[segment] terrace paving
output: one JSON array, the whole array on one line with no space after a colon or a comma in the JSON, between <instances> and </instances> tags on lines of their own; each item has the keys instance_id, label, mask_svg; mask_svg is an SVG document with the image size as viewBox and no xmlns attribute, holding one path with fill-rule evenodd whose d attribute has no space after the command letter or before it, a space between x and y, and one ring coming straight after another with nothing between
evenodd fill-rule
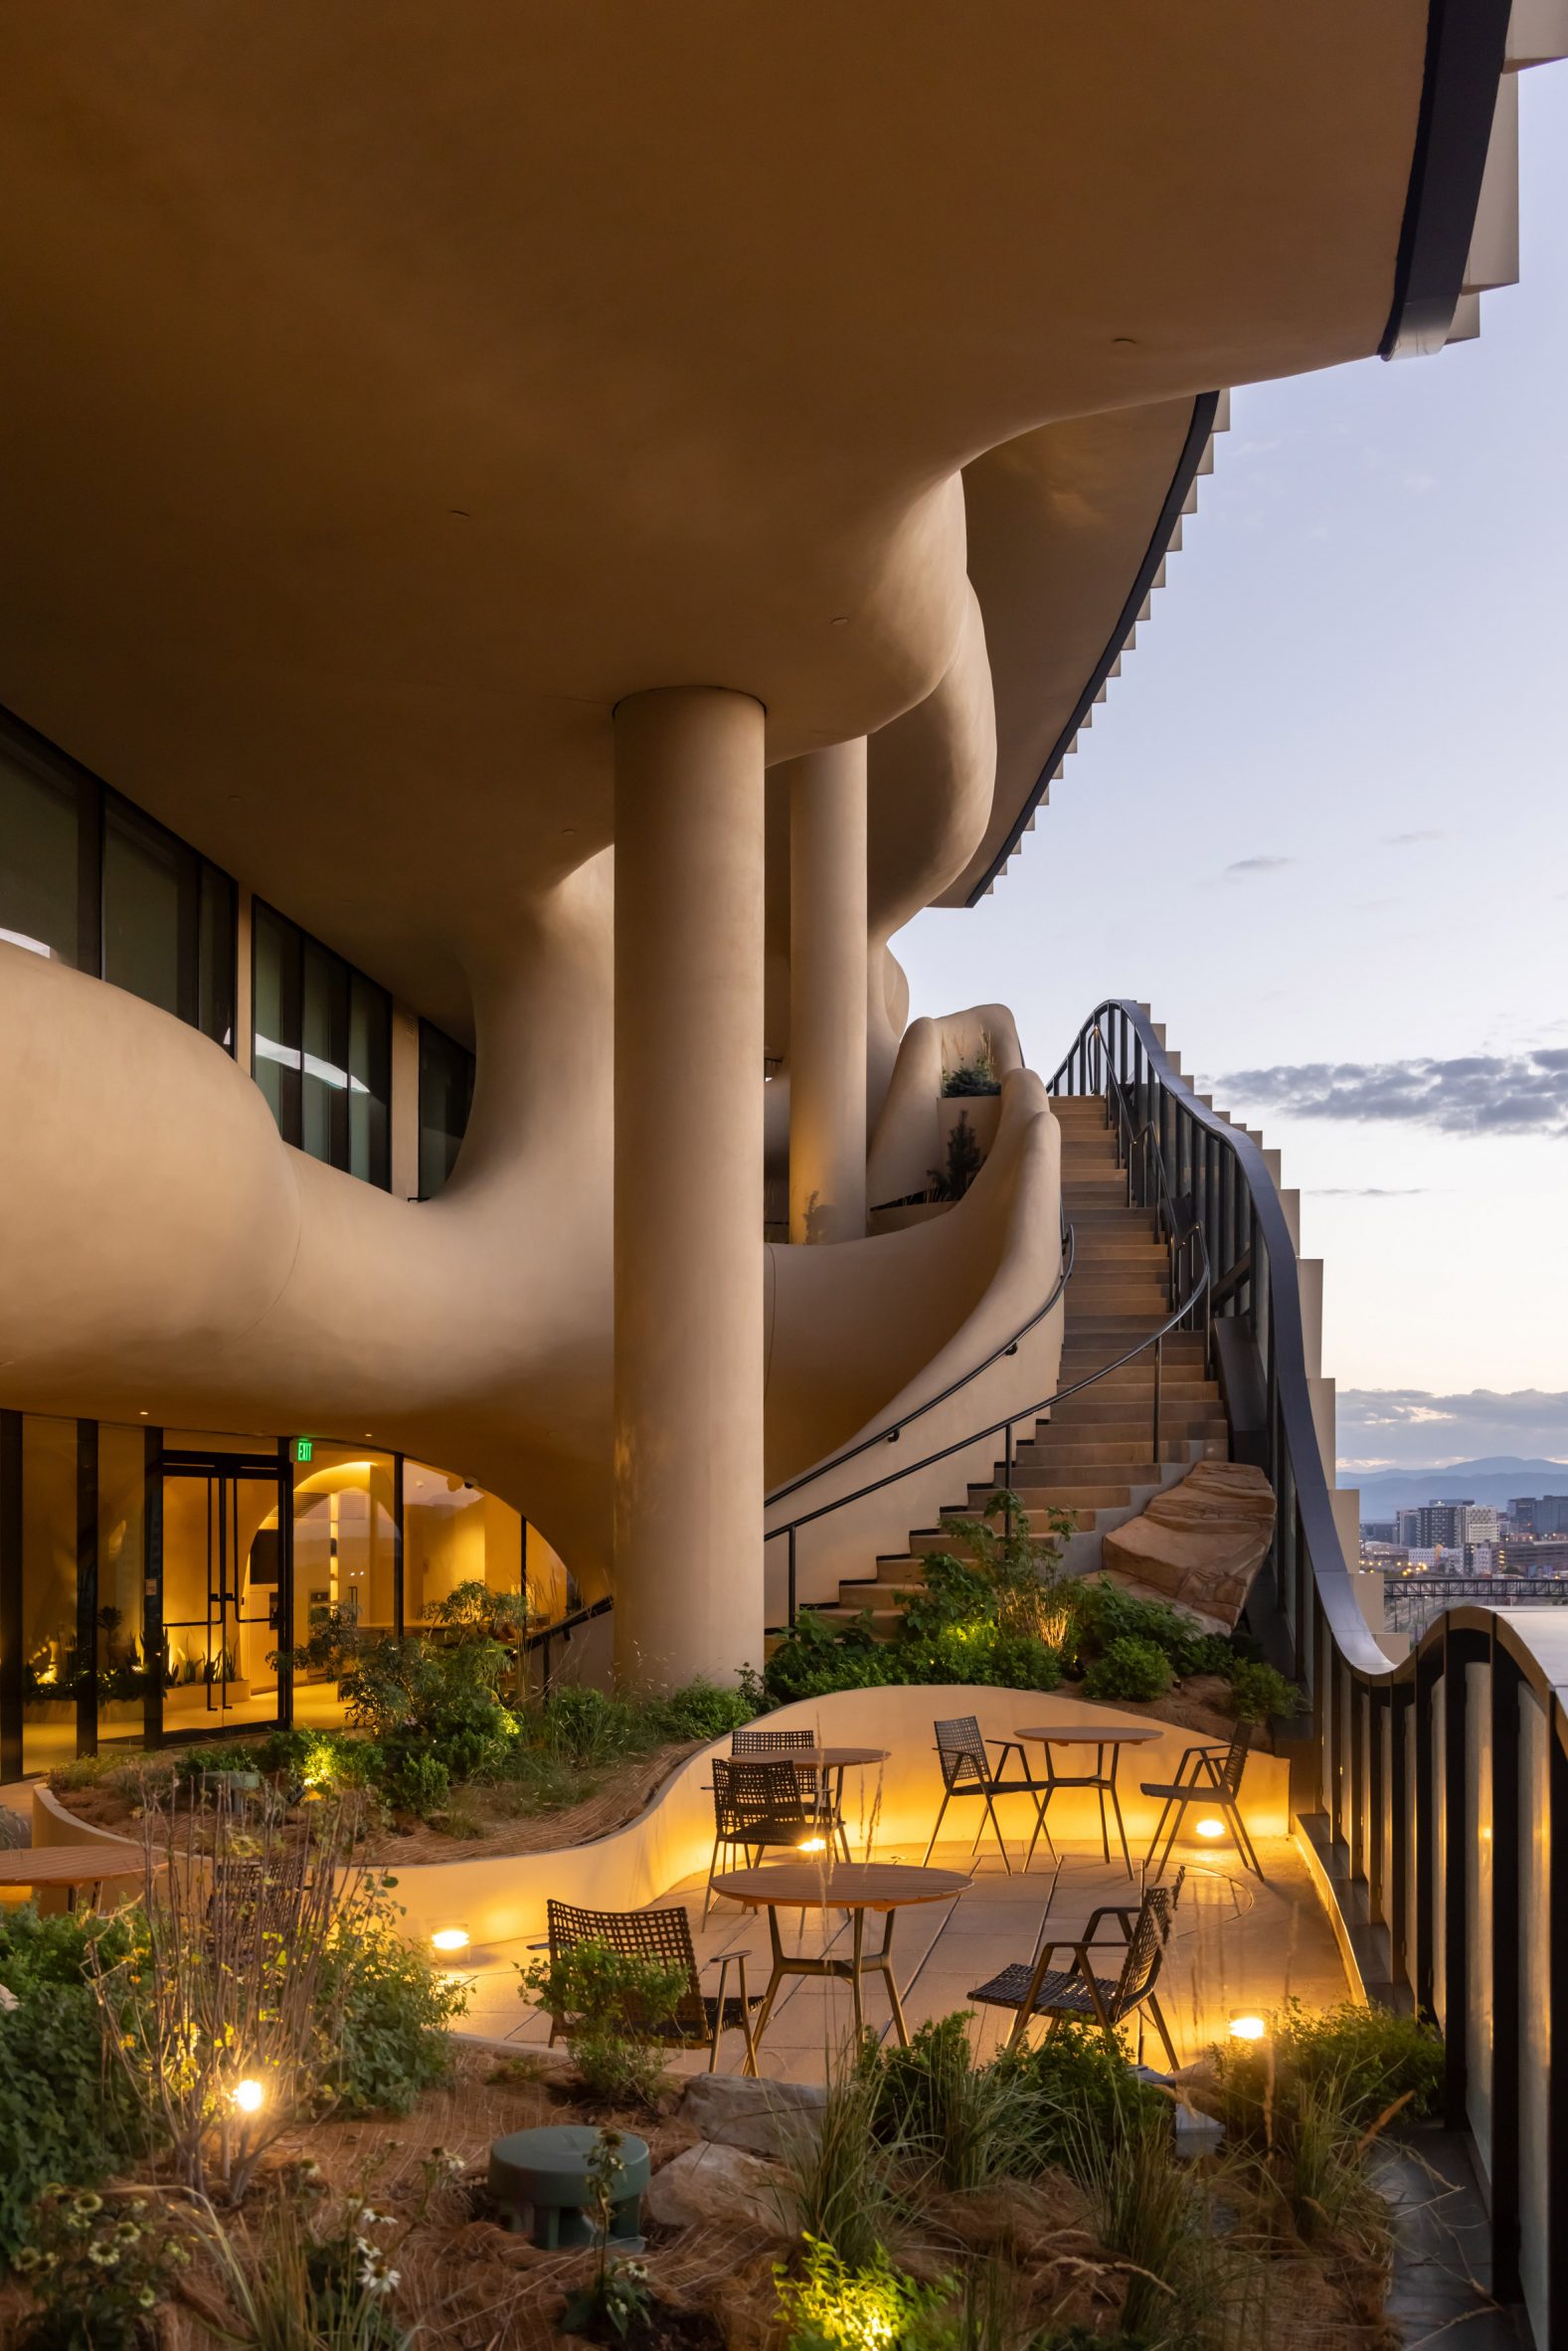
<instances>
[{"instance_id":1,"label":"terrace paving","mask_svg":"<svg viewBox=\"0 0 1568 2351\"><path fill-rule=\"evenodd\" d=\"M1258 1839L1267 1884L1252 1879L1233 1852L1178 1845L1175 1860L1189 1863L1160 1992L1167 2023L1183 2063L1226 2035L1232 2015L1273 2008L1293 1994L1314 2009L1344 2001L1349 1991L1339 1950L1299 1849L1289 1839ZM969 1890L953 1902L902 1910L894 1935L896 1969L909 2027L966 2005L968 1992L1009 1962L1031 1957L1051 1883L1051 1865L1037 1853L1032 1873L1005 1875L995 1848L974 1858ZM827 2058L853 2028L850 1988L824 1979L788 1978L782 1991L760 2053L763 2077L790 2080L822 2080ZM519 1998L515 1968L536 1956L521 1942L478 1949L461 1972L472 1988L462 2031L530 2050L546 2047L548 2022ZM748 1951L752 1989L765 1987L771 1964L767 1916L716 1899L708 1923L702 1924L703 1878L680 1883L650 1908L686 1903L700 1962L739 1948ZM1107 1868L1097 1846L1068 1849L1051 1910L1052 1938L1072 1939L1098 1904L1138 1899L1119 1864ZM809 1914L780 1913L785 1950L848 1952L850 1928L842 1913ZM987 2056L1004 2040L1013 2020L1005 2011L976 2011L976 2048ZM866 1988L868 2022L887 2039L892 2031L882 1985L873 1977ZM965 1872L972 1867L966 1840L938 1845L932 1865ZM745 2048L738 2032L725 2036L719 2070L739 2073ZM875 1858L919 1863L922 1851L890 1847ZM704 2069L706 2055L676 2058L677 2073ZM1150 2064L1164 2063L1152 2030L1145 2053ZM880 1941L880 1921L867 1917L867 1947ZM704 1988L716 1990L716 1970L704 1967Z\"/></svg>"}]
</instances>

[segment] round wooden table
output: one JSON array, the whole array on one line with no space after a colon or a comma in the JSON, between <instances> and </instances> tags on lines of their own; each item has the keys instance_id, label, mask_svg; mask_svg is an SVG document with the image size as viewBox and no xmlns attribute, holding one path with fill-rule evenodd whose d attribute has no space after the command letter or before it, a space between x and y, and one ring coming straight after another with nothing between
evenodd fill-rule
<instances>
[{"instance_id":1,"label":"round wooden table","mask_svg":"<svg viewBox=\"0 0 1568 2351\"><path fill-rule=\"evenodd\" d=\"M0 1851L0 1886L28 1886L36 1892L45 1887L65 1887L69 1910L76 1909L79 1891L85 1886L92 1889L92 1905L97 1905L104 1884L144 1880L145 1866L141 1852L83 1845Z\"/></svg>"},{"instance_id":2,"label":"round wooden table","mask_svg":"<svg viewBox=\"0 0 1568 2351\"><path fill-rule=\"evenodd\" d=\"M754 1908L767 1908L774 1967L756 2025L756 2038L761 2041L783 1980L788 1974L846 1981L851 1985L857 2034L864 2030L863 1984L866 1973L878 1973L885 1979L898 2043L907 2048L909 2038L890 1958L896 1912L902 1907L955 1899L968 1890L969 1879L960 1873L894 1863L835 1863L819 1868L807 1864L789 1863L729 1873L714 1879L714 1891ZM780 1933L779 1911L791 1908L844 1909L852 1919L851 1956L785 1954ZM864 1945L866 1912L883 1912L886 1921L880 1948L867 1954Z\"/></svg>"},{"instance_id":3,"label":"round wooden table","mask_svg":"<svg viewBox=\"0 0 1568 2351\"><path fill-rule=\"evenodd\" d=\"M1041 1791L1040 1820L1025 1863L1026 1872L1052 1795L1060 1788L1090 1789L1098 1794L1104 1860L1109 1864L1110 1854L1106 1799L1110 1795L1129 1878L1133 1875L1117 1786L1121 1749L1150 1743L1164 1735L1164 1725L1100 1723L1079 1718L1017 1728L1013 1734L1017 1739L1041 1742L1045 1749L1046 1780ZM1096 1767L1092 1773L1066 1774L1057 1772L1052 1751L1055 1747L1096 1747Z\"/></svg>"},{"instance_id":4,"label":"round wooden table","mask_svg":"<svg viewBox=\"0 0 1568 2351\"><path fill-rule=\"evenodd\" d=\"M831 1744L758 1751L743 1750L733 1759L749 1762L788 1762L802 1778L808 1773L815 1776L815 1811L820 1818L831 1822L847 1864L850 1860L847 1836L843 1822L843 1782L846 1769L880 1764L889 1759L891 1751L870 1746ZM828 1786L829 1775L836 1775L831 1792Z\"/></svg>"}]
</instances>

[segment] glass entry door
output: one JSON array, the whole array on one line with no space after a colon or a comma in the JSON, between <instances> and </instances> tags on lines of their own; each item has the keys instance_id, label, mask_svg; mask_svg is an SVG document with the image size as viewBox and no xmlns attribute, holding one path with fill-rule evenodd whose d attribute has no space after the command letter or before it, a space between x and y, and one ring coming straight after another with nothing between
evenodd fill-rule
<instances>
[{"instance_id":1,"label":"glass entry door","mask_svg":"<svg viewBox=\"0 0 1568 2351\"><path fill-rule=\"evenodd\" d=\"M277 1457L166 1452L162 1459L163 1622L165 1641L164 1733L200 1732L244 1724L263 1727L279 1721L279 1685L275 1654L287 1637L280 1582L282 1567L279 1507L285 1494Z\"/></svg>"}]
</instances>

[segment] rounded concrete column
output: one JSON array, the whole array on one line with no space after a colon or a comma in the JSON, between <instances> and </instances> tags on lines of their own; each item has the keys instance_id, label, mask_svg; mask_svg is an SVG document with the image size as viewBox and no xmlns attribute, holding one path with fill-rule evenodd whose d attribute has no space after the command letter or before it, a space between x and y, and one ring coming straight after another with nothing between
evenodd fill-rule
<instances>
[{"instance_id":1,"label":"rounded concrete column","mask_svg":"<svg viewBox=\"0 0 1568 2351\"><path fill-rule=\"evenodd\" d=\"M866 1228L867 1069L867 819L865 739L861 738L789 763L790 882L789 1169L789 1241L827 1242L864 1238Z\"/></svg>"},{"instance_id":2,"label":"rounded concrete column","mask_svg":"<svg viewBox=\"0 0 1568 2351\"><path fill-rule=\"evenodd\" d=\"M643 1687L671 1687L699 1675L732 1683L744 1664L762 1667L764 1432L763 1063L764 1041L764 708L751 697L715 688L682 688L635 694L614 711L615 799L614 1034L614 1376L613 1529L617 1677Z\"/></svg>"}]
</instances>

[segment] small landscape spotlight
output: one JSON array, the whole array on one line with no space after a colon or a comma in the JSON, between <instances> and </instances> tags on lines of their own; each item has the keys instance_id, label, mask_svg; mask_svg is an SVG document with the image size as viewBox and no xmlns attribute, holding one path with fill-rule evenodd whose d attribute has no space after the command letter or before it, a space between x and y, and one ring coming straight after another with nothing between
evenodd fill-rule
<instances>
[{"instance_id":1,"label":"small landscape spotlight","mask_svg":"<svg viewBox=\"0 0 1568 2351\"><path fill-rule=\"evenodd\" d=\"M460 1926L449 1926L436 1930L431 1937L433 1948L441 1954L455 1954L468 1949L470 1938L467 1928Z\"/></svg>"},{"instance_id":2,"label":"small landscape spotlight","mask_svg":"<svg viewBox=\"0 0 1568 2351\"><path fill-rule=\"evenodd\" d=\"M1226 1832L1224 1822L1218 1818L1206 1817L1195 1824L1196 1834L1203 1839L1211 1841L1223 1838Z\"/></svg>"},{"instance_id":3,"label":"small landscape spotlight","mask_svg":"<svg viewBox=\"0 0 1568 2351\"><path fill-rule=\"evenodd\" d=\"M255 2114L262 2107L265 2095L263 2085L260 2080L253 2078L245 2078L236 2084L233 2092L234 2102L243 2114Z\"/></svg>"},{"instance_id":4,"label":"small landscape spotlight","mask_svg":"<svg viewBox=\"0 0 1568 2351\"><path fill-rule=\"evenodd\" d=\"M1266 2024L1263 2018L1254 2014L1244 2014L1231 2018L1229 2026L1230 2037L1246 2043L1258 2043L1266 2037Z\"/></svg>"},{"instance_id":5,"label":"small landscape spotlight","mask_svg":"<svg viewBox=\"0 0 1568 2351\"><path fill-rule=\"evenodd\" d=\"M803 1839L796 1847L797 1852L807 1855L814 1855L826 1851L826 1840L819 1835Z\"/></svg>"}]
</instances>

